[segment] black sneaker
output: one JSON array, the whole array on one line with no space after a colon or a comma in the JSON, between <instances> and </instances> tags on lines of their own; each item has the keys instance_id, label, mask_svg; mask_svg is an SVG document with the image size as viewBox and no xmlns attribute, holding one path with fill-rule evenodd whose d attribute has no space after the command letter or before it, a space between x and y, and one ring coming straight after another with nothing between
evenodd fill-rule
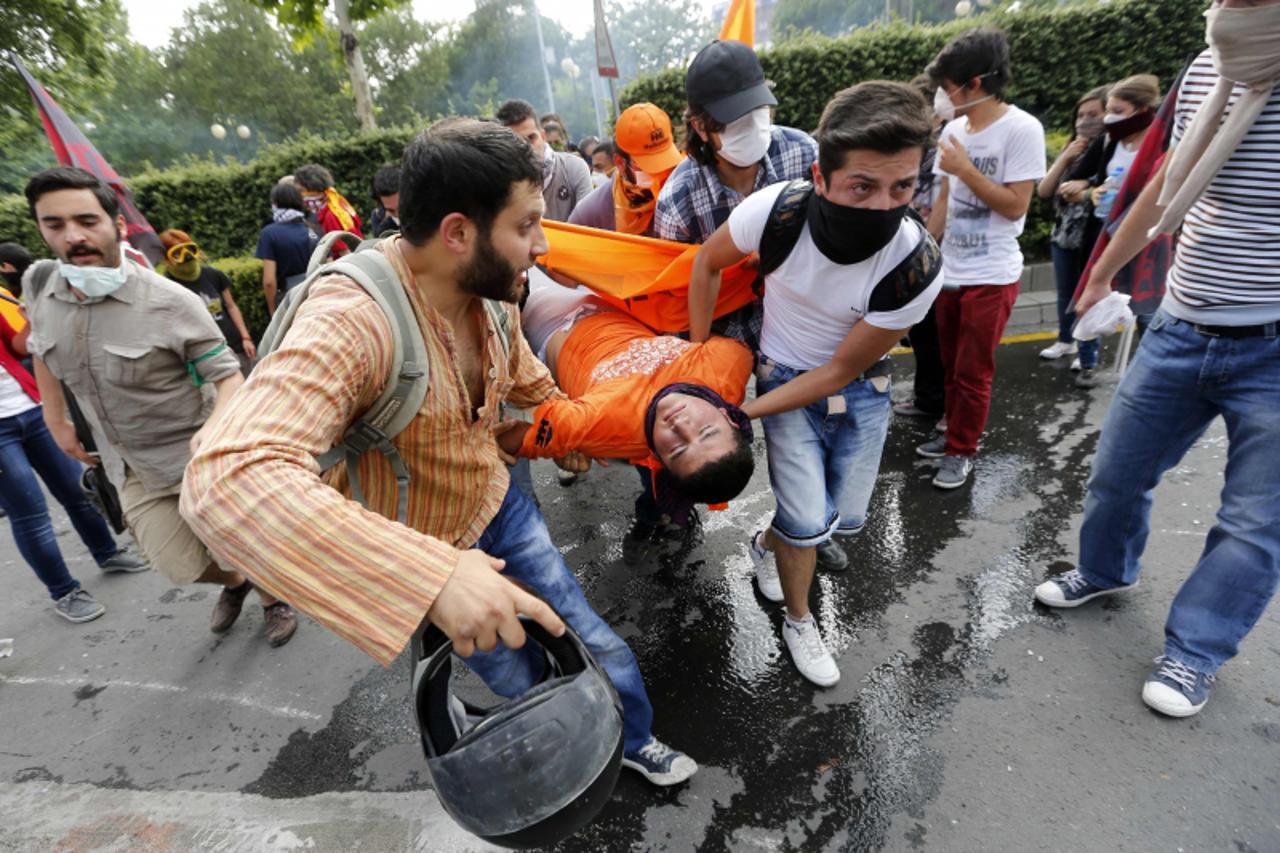
<instances>
[{"instance_id":1,"label":"black sneaker","mask_svg":"<svg viewBox=\"0 0 1280 853\"><path fill-rule=\"evenodd\" d=\"M698 771L698 764L686 755L667 746L651 736L648 742L634 753L624 754L621 765L639 772L652 784L659 786L671 786L687 780Z\"/></svg>"},{"instance_id":2,"label":"black sneaker","mask_svg":"<svg viewBox=\"0 0 1280 853\"><path fill-rule=\"evenodd\" d=\"M1076 387L1083 388L1094 388L1100 383L1100 379L1095 368L1082 368L1075 378L1074 383Z\"/></svg>"},{"instance_id":3,"label":"black sneaker","mask_svg":"<svg viewBox=\"0 0 1280 853\"><path fill-rule=\"evenodd\" d=\"M837 572L847 570L850 561L845 551L834 537L817 546L817 568L824 571Z\"/></svg>"},{"instance_id":4,"label":"black sneaker","mask_svg":"<svg viewBox=\"0 0 1280 853\"><path fill-rule=\"evenodd\" d=\"M1155 666L1145 682L1142 694L1143 702L1153 709L1165 715L1179 718L1192 716L1199 712L1207 702L1216 677L1199 671L1163 655L1154 659Z\"/></svg>"},{"instance_id":5,"label":"black sneaker","mask_svg":"<svg viewBox=\"0 0 1280 853\"><path fill-rule=\"evenodd\" d=\"M1120 592L1136 587L1137 583L1108 588L1093 585L1082 576L1078 569L1072 569L1062 574L1047 580L1037 587L1034 594L1036 599L1047 606L1058 608L1075 608L1095 598Z\"/></svg>"}]
</instances>

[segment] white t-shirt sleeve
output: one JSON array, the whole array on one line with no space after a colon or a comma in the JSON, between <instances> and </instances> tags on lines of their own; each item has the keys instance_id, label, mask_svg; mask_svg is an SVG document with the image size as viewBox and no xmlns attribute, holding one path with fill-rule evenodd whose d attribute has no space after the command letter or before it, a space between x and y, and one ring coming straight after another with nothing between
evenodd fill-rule
<instances>
[{"instance_id":1,"label":"white t-shirt sleeve","mask_svg":"<svg viewBox=\"0 0 1280 853\"><path fill-rule=\"evenodd\" d=\"M1009 134L1003 183L1007 185L1014 182L1042 179L1046 174L1046 154L1044 130L1040 122L1030 115L1024 114Z\"/></svg>"},{"instance_id":2,"label":"white t-shirt sleeve","mask_svg":"<svg viewBox=\"0 0 1280 853\"><path fill-rule=\"evenodd\" d=\"M762 235L775 202L782 191L787 187L789 182L781 182L754 192L742 201L731 213L727 221L731 238L736 248L742 253L750 253L759 251Z\"/></svg>"}]
</instances>

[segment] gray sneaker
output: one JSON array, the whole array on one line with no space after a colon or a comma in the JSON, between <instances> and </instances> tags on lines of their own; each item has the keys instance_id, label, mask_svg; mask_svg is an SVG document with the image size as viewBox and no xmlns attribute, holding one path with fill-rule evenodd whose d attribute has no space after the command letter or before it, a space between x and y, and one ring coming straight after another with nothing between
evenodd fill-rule
<instances>
[{"instance_id":1,"label":"gray sneaker","mask_svg":"<svg viewBox=\"0 0 1280 853\"><path fill-rule=\"evenodd\" d=\"M946 439L945 435L940 435L916 447L916 452L919 456L932 459L945 457Z\"/></svg>"},{"instance_id":2,"label":"gray sneaker","mask_svg":"<svg viewBox=\"0 0 1280 853\"><path fill-rule=\"evenodd\" d=\"M79 623L91 621L103 615L105 607L94 599L92 595L82 588L77 588L55 602L54 608L58 615L74 623Z\"/></svg>"},{"instance_id":3,"label":"gray sneaker","mask_svg":"<svg viewBox=\"0 0 1280 853\"><path fill-rule=\"evenodd\" d=\"M944 489L954 489L964 485L973 469L972 457L957 455L946 455L941 458L939 465L938 472L932 481L933 486Z\"/></svg>"},{"instance_id":4,"label":"gray sneaker","mask_svg":"<svg viewBox=\"0 0 1280 853\"><path fill-rule=\"evenodd\" d=\"M150 570L150 564L145 560L134 554L127 548L121 548L118 552L99 566L103 573L136 573Z\"/></svg>"},{"instance_id":5,"label":"gray sneaker","mask_svg":"<svg viewBox=\"0 0 1280 853\"><path fill-rule=\"evenodd\" d=\"M817 546L817 568L824 571L833 572L847 571L849 564L849 559L844 549L833 537Z\"/></svg>"}]
</instances>

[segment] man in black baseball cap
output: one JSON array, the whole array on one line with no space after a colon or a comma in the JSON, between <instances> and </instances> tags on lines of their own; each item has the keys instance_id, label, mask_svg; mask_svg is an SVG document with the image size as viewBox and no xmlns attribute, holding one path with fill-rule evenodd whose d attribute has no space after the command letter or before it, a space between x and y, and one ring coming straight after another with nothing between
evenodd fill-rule
<instances>
[{"instance_id":1,"label":"man in black baseball cap","mask_svg":"<svg viewBox=\"0 0 1280 853\"><path fill-rule=\"evenodd\" d=\"M699 104L718 123L727 125L760 107L777 105L777 101L765 80L764 72L753 49L742 42L717 40L702 48L688 67L685 80L687 96L690 104Z\"/></svg>"},{"instance_id":2,"label":"man in black baseball cap","mask_svg":"<svg viewBox=\"0 0 1280 853\"><path fill-rule=\"evenodd\" d=\"M752 48L739 41L715 41L700 50L686 71L686 148L689 158L677 168L663 188L655 216L655 237L697 244L706 240L744 197L769 184L806 177L817 155L817 144L806 132L773 125L771 108L778 103L770 89L760 63Z\"/></svg>"}]
</instances>

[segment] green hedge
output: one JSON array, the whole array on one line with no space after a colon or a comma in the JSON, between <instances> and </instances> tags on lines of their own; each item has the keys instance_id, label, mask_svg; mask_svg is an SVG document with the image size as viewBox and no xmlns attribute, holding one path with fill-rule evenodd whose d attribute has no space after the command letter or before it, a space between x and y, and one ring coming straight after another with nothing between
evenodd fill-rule
<instances>
[{"instance_id":1,"label":"green hedge","mask_svg":"<svg viewBox=\"0 0 1280 853\"><path fill-rule=\"evenodd\" d=\"M824 105L837 90L867 79L910 80L922 71L948 40L980 24L996 25L1008 35L1013 59L1013 80L1008 99L1040 118L1048 128L1067 128L1077 97L1099 84L1139 73L1155 73L1167 87L1190 55L1204 48L1204 0L1119 0L1110 4L991 14L934 25L911 26L901 22L861 29L837 39L810 34L759 52L761 63L778 96L777 122L803 129L815 129ZM623 89L619 98L623 107L642 101L651 101L678 118L685 107L682 67L635 81Z\"/></svg>"},{"instance_id":2,"label":"green hedge","mask_svg":"<svg viewBox=\"0 0 1280 853\"><path fill-rule=\"evenodd\" d=\"M334 174L337 187L365 218L373 205L370 194L373 175L383 163L397 162L415 129L394 128L338 139L304 138L265 148L254 161L224 165L195 160L181 167L141 174L129 181L137 205L157 231L172 227L189 232L213 258L252 255L261 229L270 219L269 193L279 178L308 162L322 163ZM28 215L25 200L18 196L0 197L0 240L16 239L35 252L44 252L44 245Z\"/></svg>"}]
</instances>

